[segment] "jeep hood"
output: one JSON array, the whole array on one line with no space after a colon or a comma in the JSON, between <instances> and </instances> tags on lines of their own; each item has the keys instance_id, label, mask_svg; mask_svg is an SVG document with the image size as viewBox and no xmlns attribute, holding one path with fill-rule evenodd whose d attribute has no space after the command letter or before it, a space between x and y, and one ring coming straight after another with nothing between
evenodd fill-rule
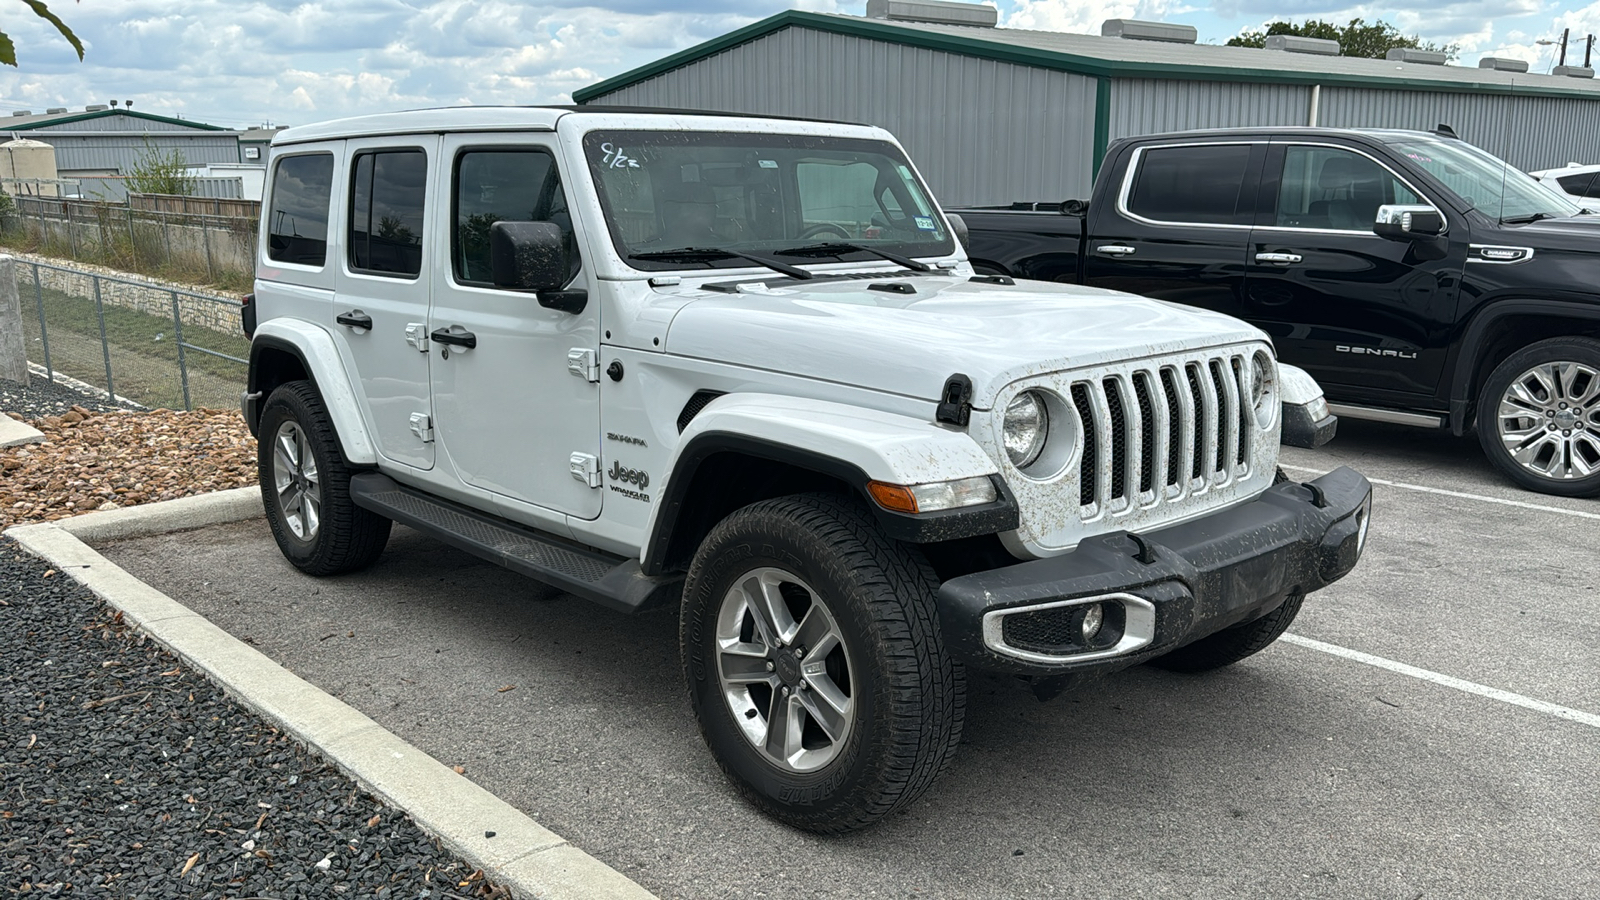
<instances>
[{"instance_id":1,"label":"jeep hood","mask_svg":"<svg viewBox=\"0 0 1600 900\"><path fill-rule=\"evenodd\" d=\"M958 372L973 380L975 408L988 409L1000 388L1025 376L1268 338L1256 328L1226 315L1114 291L1041 282L1007 285L973 281L963 276L906 275L895 271L871 278L818 276L816 282L746 282L733 294L683 287L671 291L688 302L674 315L663 348L671 354L868 387L937 403L945 379Z\"/></svg>"}]
</instances>

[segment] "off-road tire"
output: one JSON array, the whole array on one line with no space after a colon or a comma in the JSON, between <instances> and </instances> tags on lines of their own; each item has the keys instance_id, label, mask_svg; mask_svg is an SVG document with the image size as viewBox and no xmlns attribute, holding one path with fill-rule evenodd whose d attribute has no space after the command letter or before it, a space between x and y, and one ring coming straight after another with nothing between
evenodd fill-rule
<instances>
[{"instance_id":1,"label":"off-road tire","mask_svg":"<svg viewBox=\"0 0 1600 900\"><path fill-rule=\"evenodd\" d=\"M275 540L288 562L309 575L324 576L354 572L368 567L381 555L391 530L391 520L355 505L349 494L350 469L323 401L308 381L294 381L278 386L266 400L258 429L258 473L266 517ZM275 486L274 440L286 422L298 427L316 464L320 497L320 520L308 539L295 535Z\"/></svg>"},{"instance_id":2,"label":"off-road tire","mask_svg":"<svg viewBox=\"0 0 1600 900\"><path fill-rule=\"evenodd\" d=\"M1156 667L1182 673L1201 673L1231 665L1264 649L1282 635L1292 623L1300 610L1304 594L1295 593L1290 595L1273 611L1262 617L1230 627L1152 660L1150 664Z\"/></svg>"},{"instance_id":3,"label":"off-road tire","mask_svg":"<svg viewBox=\"0 0 1600 900\"><path fill-rule=\"evenodd\" d=\"M966 685L963 668L944 650L935 601L937 578L921 553L886 538L864 508L844 497L818 494L783 497L744 506L715 526L698 549L685 582L680 623L680 649L691 702L708 748L742 795L771 816L794 827L816 833L843 833L869 826L920 797L953 760L963 724ZM811 773L788 772L766 757L741 730L723 694L717 661L716 616L734 584L762 567L778 567L801 578L828 606L857 676L853 726L832 760Z\"/></svg>"},{"instance_id":4,"label":"off-road tire","mask_svg":"<svg viewBox=\"0 0 1600 900\"><path fill-rule=\"evenodd\" d=\"M1600 471L1585 477L1561 478L1541 475L1526 468L1513 457L1500 436L1500 419L1498 415L1501 399L1514 380L1535 367L1545 363L1558 362L1576 363L1600 372L1600 341L1591 338L1565 337L1539 341L1512 353L1496 367L1485 382L1478 396L1476 426L1480 443L1489 461L1516 484L1530 491L1559 496L1580 497L1600 497ZM1589 398L1584 425L1590 435L1600 434L1600 398ZM1590 443L1584 453L1594 446Z\"/></svg>"}]
</instances>

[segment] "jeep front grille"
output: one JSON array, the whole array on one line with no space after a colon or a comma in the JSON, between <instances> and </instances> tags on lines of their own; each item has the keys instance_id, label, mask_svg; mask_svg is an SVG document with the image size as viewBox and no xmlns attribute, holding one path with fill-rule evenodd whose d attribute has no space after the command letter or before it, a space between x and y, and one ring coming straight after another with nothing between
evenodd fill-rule
<instances>
[{"instance_id":1,"label":"jeep front grille","mask_svg":"<svg viewBox=\"0 0 1600 900\"><path fill-rule=\"evenodd\" d=\"M1071 382L1071 409L1079 418L1082 451L1078 463L1079 502L1084 520L1133 506L1148 506L1202 492L1230 482L1243 474L1254 437L1246 372L1250 370L1244 354L1232 354L1170 362L1156 361L1128 372Z\"/></svg>"}]
</instances>

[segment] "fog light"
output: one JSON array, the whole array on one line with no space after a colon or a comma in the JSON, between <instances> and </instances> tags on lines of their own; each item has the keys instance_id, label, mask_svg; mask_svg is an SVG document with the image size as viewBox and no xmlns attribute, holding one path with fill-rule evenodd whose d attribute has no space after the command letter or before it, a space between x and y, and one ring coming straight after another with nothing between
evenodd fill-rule
<instances>
[{"instance_id":1,"label":"fog light","mask_svg":"<svg viewBox=\"0 0 1600 900\"><path fill-rule=\"evenodd\" d=\"M1104 621L1104 611L1101 603L1094 603L1085 607L1080 627L1082 643L1087 646L1100 631Z\"/></svg>"}]
</instances>

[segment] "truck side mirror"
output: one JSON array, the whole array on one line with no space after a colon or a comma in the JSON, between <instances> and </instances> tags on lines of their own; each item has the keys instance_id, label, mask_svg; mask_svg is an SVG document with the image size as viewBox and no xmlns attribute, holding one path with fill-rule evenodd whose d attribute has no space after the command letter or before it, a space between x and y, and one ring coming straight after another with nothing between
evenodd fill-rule
<instances>
[{"instance_id":1,"label":"truck side mirror","mask_svg":"<svg viewBox=\"0 0 1600 900\"><path fill-rule=\"evenodd\" d=\"M558 225L548 222L526 221L499 221L490 227L490 263L493 285L498 288L536 292L541 306L572 313L581 312L586 304L586 290L561 290L571 276L571 256L566 239Z\"/></svg>"},{"instance_id":2,"label":"truck side mirror","mask_svg":"<svg viewBox=\"0 0 1600 900\"><path fill-rule=\"evenodd\" d=\"M961 216L953 213L946 213L946 217L951 229L964 251L970 252L969 231L968 227Z\"/></svg>"},{"instance_id":3,"label":"truck side mirror","mask_svg":"<svg viewBox=\"0 0 1600 900\"><path fill-rule=\"evenodd\" d=\"M1391 240L1409 241L1422 237L1436 237L1445 231L1445 220L1441 212L1433 207L1422 204L1385 204L1378 207L1373 228L1374 233Z\"/></svg>"}]
</instances>

